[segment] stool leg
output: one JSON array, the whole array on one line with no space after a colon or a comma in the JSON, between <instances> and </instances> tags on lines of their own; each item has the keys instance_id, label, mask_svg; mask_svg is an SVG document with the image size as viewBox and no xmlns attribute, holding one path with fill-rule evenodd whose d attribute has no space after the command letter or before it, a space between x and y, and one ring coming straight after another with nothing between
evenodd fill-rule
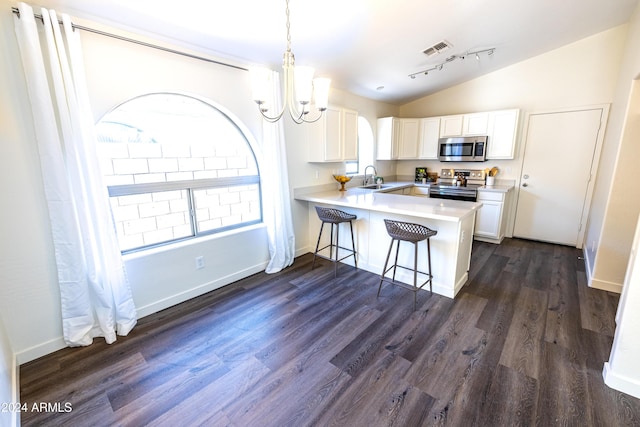
<instances>
[{"instance_id":1,"label":"stool leg","mask_svg":"<svg viewBox=\"0 0 640 427\"><path fill-rule=\"evenodd\" d=\"M322 221L321 227L318 238L317 243L314 254L313 259L312 265L312 269L313 269L315 265L316 255L318 252L318 250L322 234L323 228L325 223L323 222Z\"/></svg>"},{"instance_id":2,"label":"stool leg","mask_svg":"<svg viewBox=\"0 0 640 427\"><path fill-rule=\"evenodd\" d=\"M337 276L337 269L339 261L338 262L339 256L339 235L340 223L336 224L336 254L334 266L334 278L338 277Z\"/></svg>"},{"instance_id":3,"label":"stool leg","mask_svg":"<svg viewBox=\"0 0 640 427\"><path fill-rule=\"evenodd\" d=\"M394 241L392 238L389 248L387 256L385 262L382 272L377 295L379 297L383 281L384 276L387 268L388 263L392 249Z\"/></svg>"},{"instance_id":4,"label":"stool leg","mask_svg":"<svg viewBox=\"0 0 640 427\"><path fill-rule=\"evenodd\" d=\"M428 268L430 293L432 293L432 279L433 277L431 267L430 247L430 238L427 238L428 264Z\"/></svg>"},{"instance_id":5,"label":"stool leg","mask_svg":"<svg viewBox=\"0 0 640 427\"><path fill-rule=\"evenodd\" d=\"M329 247L330 251L329 257L330 261L333 257L333 243L334 227L334 223L331 223L330 228L330 243Z\"/></svg>"},{"instance_id":6,"label":"stool leg","mask_svg":"<svg viewBox=\"0 0 640 427\"><path fill-rule=\"evenodd\" d=\"M416 309L417 301L417 293L418 289L417 284L417 280L418 258L418 243L414 242L415 251L414 252L414 305L414 310Z\"/></svg>"},{"instance_id":7,"label":"stool leg","mask_svg":"<svg viewBox=\"0 0 640 427\"><path fill-rule=\"evenodd\" d=\"M399 250L400 240L397 240L396 252L395 257L395 262L393 267L393 271L392 280L395 281L396 269L398 264L398 260Z\"/></svg>"},{"instance_id":8,"label":"stool leg","mask_svg":"<svg viewBox=\"0 0 640 427\"><path fill-rule=\"evenodd\" d=\"M351 233L351 237L352 243L353 252L355 268L357 269L357 258L356 254L354 237L352 221L349 221Z\"/></svg>"}]
</instances>

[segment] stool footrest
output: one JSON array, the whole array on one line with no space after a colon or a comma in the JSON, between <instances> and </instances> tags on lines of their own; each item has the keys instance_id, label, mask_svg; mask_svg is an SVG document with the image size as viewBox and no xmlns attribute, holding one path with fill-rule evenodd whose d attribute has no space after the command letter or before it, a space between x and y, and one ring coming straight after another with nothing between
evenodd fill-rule
<instances>
[{"instance_id":1,"label":"stool footrest","mask_svg":"<svg viewBox=\"0 0 640 427\"><path fill-rule=\"evenodd\" d=\"M395 267L404 269L412 272L415 271L411 268L398 265L389 267L386 271L384 271L380 279L382 283L383 282L389 283L395 285L414 291L421 290L424 286L428 284L432 284L433 275L422 271L417 271L418 274L420 274L430 277L424 282L418 286L411 285L401 282L395 280L384 276Z\"/></svg>"}]
</instances>

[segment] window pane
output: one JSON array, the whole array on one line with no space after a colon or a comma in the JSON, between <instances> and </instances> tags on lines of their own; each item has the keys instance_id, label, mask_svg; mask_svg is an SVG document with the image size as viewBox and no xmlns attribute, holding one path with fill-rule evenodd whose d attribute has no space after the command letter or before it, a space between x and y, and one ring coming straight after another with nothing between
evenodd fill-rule
<instances>
[{"instance_id":1,"label":"window pane","mask_svg":"<svg viewBox=\"0 0 640 427\"><path fill-rule=\"evenodd\" d=\"M125 251L145 246L153 245L192 236L193 232L190 224L188 191L184 190L166 191L114 197L110 198L121 250Z\"/></svg>"},{"instance_id":2,"label":"window pane","mask_svg":"<svg viewBox=\"0 0 640 427\"><path fill-rule=\"evenodd\" d=\"M122 251L129 251L230 228L236 228L262 221L257 162L248 139L236 121L215 106L195 97L169 93L159 93L141 96L125 102L104 116L96 126L98 152L104 181L109 188Z\"/></svg>"},{"instance_id":3,"label":"window pane","mask_svg":"<svg viewBox=\"0 0 640 427\"><path fill-rule=\"evenodd\" d=\"M194 199L197 233L209 232L227 228L237 224L256 222L261 219L261 210L258 184L227 187L193 190Z\"/></svg>"},{"instance_id":4,"label":"window pane","mask_svg":"<svg viewBox=\"0 0 640 427\"><path fill-rule=\"evenodd\" d=\"M102 172L107 185L137 184L224 177L258 175L255 158L245 136L231 120L219 110L195 98L173 94L152 94L130 100L105 115L96 126L99 152L101 158Z\"/></svg>"}]
</instances>

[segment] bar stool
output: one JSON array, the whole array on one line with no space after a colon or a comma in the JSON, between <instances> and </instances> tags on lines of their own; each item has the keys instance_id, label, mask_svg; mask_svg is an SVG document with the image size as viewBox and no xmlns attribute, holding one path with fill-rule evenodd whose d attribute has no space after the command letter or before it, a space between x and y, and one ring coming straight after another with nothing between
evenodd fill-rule
<instances>
[{"instance_id":1,"label":"bar stool","mask_svg":"<svg viewBox=\"0 0 640 427\"><path fill-rule=\"evenodd\" d=\"M414 309L415 311L417 300L417 292L421 289L428 283L430 292L432 292L432 275L430 251L430 237L435 236L438 232L423 225L386 219L384 219L388 234L392 238L388 253L380 280L378 292L379 297L383 281L409 289L414 292ZM413 243L415 248L414 254L414 265L413 269L405 266L398 265L398 257L400 241L405 241ZM418 242L427 239L427 255L429 272L427 273L418 270ZM412 270L414 274L414 280L413 287L400 282L395 282L396 267ZM388 268L387 267L392 250L394 241L397 241L395 260L394 264ZM417 283L417 274L419 273L428 276L427 280L419 286ZM393 268L393 275L391 279L384 276Z\"/></svg>"},{"instance_id":2,"label":"bar stool","mask_svg":"<svg viewBox=\"0 0 640 427\"><path fill-rule=\"evenodd\" d=\"M315 206L319 218L322 222L313 259L312 268L314 268L316 256L326 259L330 261L334 262L334 277L337 277L337 268L338 262L352 256L354 257L355 268L357 269L357 260L354 239L352 221L356 219L356 215L350 214L337 209ZM351 233L352 249L339 246L339 233L340 223L349 222ZM320 241L325 223L331 223L331 230L330 243L319 250ZM351 252L340 259L338 254L339 248ZM329 247L329 257L319 254L319 252ZM334 244L333 237L334 224L336 224L336 237ZM335 259L333 259L333 250L335 247Z\"/></svg>"}]
</instances>

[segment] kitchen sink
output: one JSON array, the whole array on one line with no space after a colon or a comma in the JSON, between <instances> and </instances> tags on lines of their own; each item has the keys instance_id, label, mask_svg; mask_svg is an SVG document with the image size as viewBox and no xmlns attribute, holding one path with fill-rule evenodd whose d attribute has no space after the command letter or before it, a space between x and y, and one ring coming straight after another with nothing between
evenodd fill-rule
<instances>
[{"instance_id":1,"label":"kitchen sink","mask_svg":"<svg viewBox=\"0 0 640 427\"><path fill-rule=\"evenodd\" d=\"M391 185L377 184L369 184L371 185L362 186L358 188L369 189L382 189L392 187Z\"/></svg>"}]
</instances>

